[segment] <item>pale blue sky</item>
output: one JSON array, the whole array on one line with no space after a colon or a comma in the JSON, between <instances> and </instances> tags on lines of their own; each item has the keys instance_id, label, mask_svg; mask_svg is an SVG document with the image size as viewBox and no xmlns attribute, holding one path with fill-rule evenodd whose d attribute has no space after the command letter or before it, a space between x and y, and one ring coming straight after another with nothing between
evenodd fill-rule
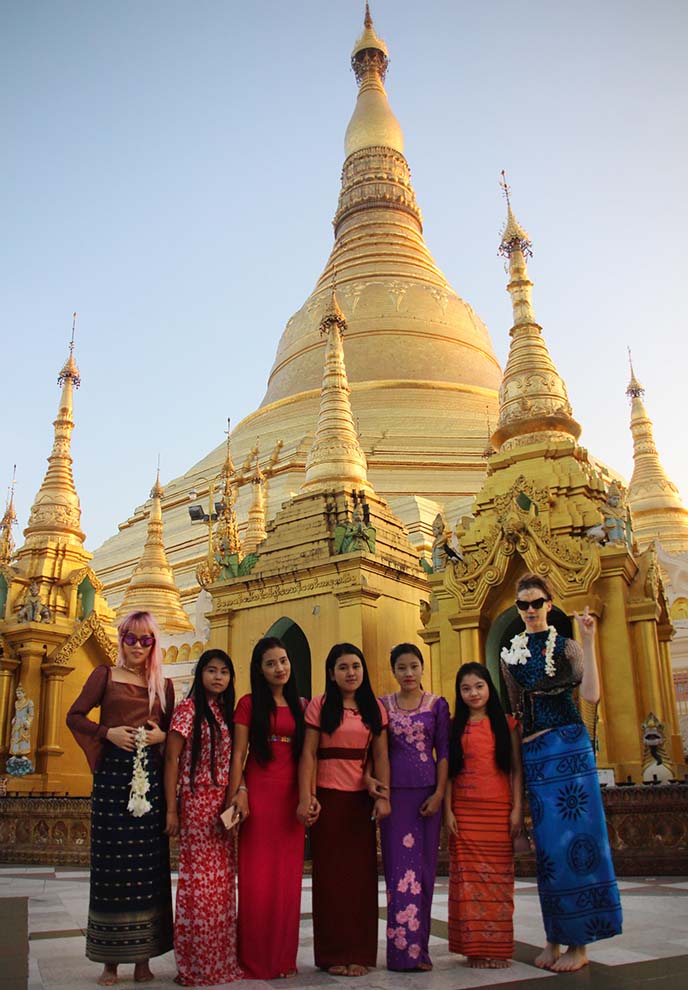
<instances>
[{"instance_id":1,"label":"pale blue sky","mask_svg":"<svg viewBox=\"0 0 688 990\"><path fill-rule=\"evenodd\" d=\"M3 144L0 213L4 233L0 259L4 367L0 481L3 492L17 460L18 542L46 466L59 392L54 380L67 354L72 310L79 310L76 352L84 383L76 396L73 453L88 545L93 550L148 496L160 451L163 483L184 471L222 439L227 414L236 422L259 405L283 325L310 293L330 251L346 127L357 93L348 57L363 24L361 0L147 0L1 0L0 69ZM628 477L633 460L628 422L626 345L630 344L665 469L688 497L688 460L684 452L688 303L685 291L688 51L688 6L684 0L580 0L575 4L545 0L424 0L372 0L375 26L390 48L387 95L402 126L428 245L452 285L486 321L501 363L506 357L511 313L503 265L496 252L505 209L497 182L501 167L508 170L515 212L533 239L534 307L591 451Z\"/></svg>"}]
</instances>

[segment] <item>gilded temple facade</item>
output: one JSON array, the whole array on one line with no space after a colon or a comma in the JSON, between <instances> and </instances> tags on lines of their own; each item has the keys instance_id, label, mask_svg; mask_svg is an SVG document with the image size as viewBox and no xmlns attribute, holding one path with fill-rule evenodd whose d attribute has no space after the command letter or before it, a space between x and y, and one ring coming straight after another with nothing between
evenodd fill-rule
<instances>
[{"instance_id":1,"label":"gilded temple facade","mask_svg":"<svg viewBox=\"0 0 688 990\"><path fill-rule=\"evenodd\" d=\"M150 609L161 623L166 669L181 694L188 685L195 660L207 644L227 649L236 661L238 694L247 690L251 647L265 634L279 635L290 650L302 696L322 691L324 657L334 642L351 641L363 648L378 693L393 689L388 654L395 642L412 641L425 648L427 687L452 699L456 669L465 660L484 659L496 674L500 650L521 627L513 602L515 579L527 569L547 575L557 591L553 622L572 635L572 613L588 604L597 619L602 698L596 723L600 765L639 782L648 768L643 725L664 725L667 773L681 772L683 757L671 670L670 641L682 604L669 588L664 556L680 562L684 550L666 535L685 525L686 512L655 471L658 462L640 396L631 396L636 468L627 498L579 444L581 430L534 314L527 263L531 242L509 206L501 249L508 259L513 316L508 362L502 376L485 326L446 282L422 237L422 222L403 152L403 135L383 88L389 55L366 10L365 28L351 55L359 95L346 135L341 192L334 221L334 248L313 292L283 331L263 402L223 443L163 490L158 477L148 500L91 559L80 528L80 505L72 477L70 443L78 373L72 351L59 377L62 390L50 463L18 552L13 548L11 498L0 527L0 758L10 759L17 686L33 704L29 748L35 770L12 780L12 790L88 794L92 782L82 755L64 726L64 715L94 665L115 659L114 606L118 617L132 609ZM487 422L497 423L486 451Z\"/></svg>"}]
</instances>

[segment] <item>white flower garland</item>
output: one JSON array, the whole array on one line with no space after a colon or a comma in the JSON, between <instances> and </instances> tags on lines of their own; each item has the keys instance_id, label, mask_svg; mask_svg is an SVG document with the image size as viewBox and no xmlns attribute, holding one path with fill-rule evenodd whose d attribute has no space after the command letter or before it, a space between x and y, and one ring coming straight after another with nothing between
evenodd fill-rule
<instances>
[{"instance_id":1,"label":"white flower garland","mask_svg":"<svg viewBox=\"0 0 688 990\"><path fill-rule=\"evenodd\" d=\"M501 659L508 665L526 664L531 655L527 642L527 635L525 631L512 638L509 650L505 646L501 652ZM555 666L553 657L557 633L555 627L549 625L545 651L545 674L551 678L555 673Z\"/></svg>"},{"instance_id":2,"label":"white flower garland","mask_svg":"<svg viewBox=\"0 0 688 990\"><path fill-rule=\"evenodd\" d=\"M153 808L146 795L150 788L150 783L147 772L147 760L146 729L142 726L137 728L135 737L136 747L133 765L133 772L131 781L130 796L127 809L134 817L141 817Z\"/></svg>"}]
</instances>

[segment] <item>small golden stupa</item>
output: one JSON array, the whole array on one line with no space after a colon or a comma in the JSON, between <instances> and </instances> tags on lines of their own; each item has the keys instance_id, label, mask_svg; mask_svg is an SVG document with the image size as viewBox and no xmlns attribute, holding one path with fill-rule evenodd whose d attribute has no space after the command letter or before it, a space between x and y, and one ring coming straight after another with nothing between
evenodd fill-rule
<instances>
[{"instance_id":1,"label":"small golden stupa","mask_svg":"<svg viewBox=\"0 0 688 990\"><path fill-rule=\"evenodd\" d=\"M22 546L14 553L11 528L14 511L11 497L2 524L0 586L0 762L11 767L11 754L16 729L12 725L17 688L22 690L28 704L26 757L32 768L18 776L10 776L8 790L29 794L56 793L89 794L92 778L81 751L65 725L66 712L95 666L116 660L114 617L102 595L103 586L90 565L92 555L85 549L81 521L81 508L72 473L71 436L74 427L73 394L81 380L74 356L74 323L69 356L58 377L61 395L54 427L54 440L45 476L33 503Z\"/></svg>"}]
</instances>

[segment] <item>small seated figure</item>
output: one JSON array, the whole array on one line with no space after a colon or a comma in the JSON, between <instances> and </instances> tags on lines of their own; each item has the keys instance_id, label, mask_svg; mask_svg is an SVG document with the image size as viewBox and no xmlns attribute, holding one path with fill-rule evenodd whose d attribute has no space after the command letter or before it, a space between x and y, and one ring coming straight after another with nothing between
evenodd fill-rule
<instances>
[{"instance_id":1,"label":"small seated figure","mask_svg":"<svg viewBox=\"0 0 688 990\"><path fill-rule=\"evenodd\" d=\"M335 529L335 553L346 553L358 550L362 550L375 553L376 529L366 524L363 509L360 503L357 503L353 511L351 521L345 525L338 525Z\"/></svg>"},{"instance_id":2,"label":"small seated figure","mask_svg":"<svg viewBox=\"0 0 688 990\"><path fill-rule=\"evenodd\" d=\"M17 615L17 619L19 623L30 622L49 621L49 609L41 603L39 595L39 583L35 579L30 582L29 589L23 604L19 610ZM42 614L47 609L48 615L48 619L43 619Z\"/></svg>"}]
</instances>

